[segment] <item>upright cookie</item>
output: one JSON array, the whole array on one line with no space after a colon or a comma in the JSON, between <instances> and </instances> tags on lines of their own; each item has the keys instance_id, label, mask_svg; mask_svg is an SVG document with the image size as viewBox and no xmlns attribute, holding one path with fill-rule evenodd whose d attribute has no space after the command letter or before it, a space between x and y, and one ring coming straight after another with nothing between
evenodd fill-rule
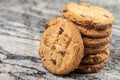
<instances>
[{"instance_id":1,"label":"upright cookie","mask_svg":"<svg viewBox=\"0 0 120 80\"><path fill-rule=\"evenodd\" d=\"M82 73L94 73L99 72L103 67L104 69L104 67L106 63L105 61L98 64L92 65L86 65L80 64L77 70L78 71Z\"/></svg>"},{"instance_id":2,"label":"upright cookie","mask_svg":"<svg viewBox=\"0 0 120 80\"><path fill-rule=\"evenodd\" d=\"M112 35L107 36L109 37L95 39L91 38L84 37L83 40L84 46L87 47L94 47L92 48L97 47L104 46L105 45L111 41Z\"/></svg>"},{"instance_id":3,"label":"upright cookie","mask_svg":"<svg viewBox=\"0 0 120 80\"><path fill-rule=\"evenodd\" d=\"M103 38L109 36L111 34L112 28L109 28L101 30L97 30L90 28L92 29L84 28L86 27L77 26L80 31L80 32L82 35L83 36L93 38Z\"/></svg>"},{"instance_id":4,"label":"upright cookie","mask_svg":"<svg viewBox=\"0 0 120 80\"><path fill-rule=\"evenodd\" d=\"M69 3L63 8L62 13L65 18L74 22L75 24L85 26L89 28L102 29L108 28L112 26L112 24L114 21L114 19L111 13L104 9L99 7L93 6L87 4L86 6L86 4L78 5L75 3Z\"/></svg>"},{"instance_id":5,"label":"upright cookie","mask_svg":"<svg viewBox=\"0 0 120 80\"><path fill-rule=\"evenodd\" d=\"M108 44L106 44L106 45L95 48L91 48L85 47L84 49L84 53L88 55L93 54L98 54L103 52L104 51L108 48Z\"/></svg>"},{"instance_id":6,"label":"upright cookie","mask_svg":"<svg viewBox=\"0 0 120 80\"><path fill-rule=\"evenodd\" d=\"M106 60L108 57L110 53L110 50L107 48L104 52L93 55L85 55L81 62L81 64L97 64L102 62Z\"/></svg>"},{"instance_id":7,"label":"upright cookie","mask_svg":"<svg viewBox=\"0 0 120 80\"><path fill-rule=\"evenodd\" d=\"M48 26L49 26L43 34L41 38L40 47L39 52L41 60L45 68L49 70L51 73L56 74L66 74L78 67L81 60L83 56L84 48L82 39L80 34L79 33L78 29L74 26L74 24L67 20L63 18L58 18L51 20L49 24L48 22Z\"/></svg>"}]
</instances>

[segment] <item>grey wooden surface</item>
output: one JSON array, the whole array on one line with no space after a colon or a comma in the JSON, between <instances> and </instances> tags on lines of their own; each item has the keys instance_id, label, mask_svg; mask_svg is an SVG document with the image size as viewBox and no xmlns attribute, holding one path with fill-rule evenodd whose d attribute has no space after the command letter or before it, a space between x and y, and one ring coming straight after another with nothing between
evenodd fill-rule
<instances>
[{"instance_id":1,"label":"grey wooden surface","mask_svg":"<svg viewBox=\"0 0 120 80\"><path fill-rule=\"evenodd\" d=\"M120 0L0 0L0 80L120 80ZM85 74L71 73L67 75L62 76L60 75L54 75L45 70L42 65L40 59L38 55L39 41L40 37L44 30L44 24L49 20L56 17L61 16L60 12L62 8L66 3L71 2L71 1L79 3L82 2L86 2L95 5L100 6L110 11L114 16L116 20L113 26L113 33L112 31L113 38L110 46L111 50L111 54L108 60L108 62L106 66L101 72L93 74Z\"/></svg>"}]
</instances>

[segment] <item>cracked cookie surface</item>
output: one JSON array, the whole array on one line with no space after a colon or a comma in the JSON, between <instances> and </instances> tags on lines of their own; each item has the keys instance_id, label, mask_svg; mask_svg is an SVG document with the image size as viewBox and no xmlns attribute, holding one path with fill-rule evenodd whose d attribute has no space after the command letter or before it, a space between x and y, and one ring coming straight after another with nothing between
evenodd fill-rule
<instances>
[{"instance_id":1,"label":"cracked cookie surface","mask_svg":"<svg viewBox=\"0 0 120 80\"><path fill-rule=\"evenodd\" d=\"M84 48L82 39L80 34L79 33L78 29L74 26L74 24L67 20L63 18L56 18L51 20L50 20L47 25L48 27L41 37L40 46L39 52L41 60L45 68L49 70L51 73L56 74L66 74L78 67L81 60L83 56Z\"/></svg>"}]
</instances>

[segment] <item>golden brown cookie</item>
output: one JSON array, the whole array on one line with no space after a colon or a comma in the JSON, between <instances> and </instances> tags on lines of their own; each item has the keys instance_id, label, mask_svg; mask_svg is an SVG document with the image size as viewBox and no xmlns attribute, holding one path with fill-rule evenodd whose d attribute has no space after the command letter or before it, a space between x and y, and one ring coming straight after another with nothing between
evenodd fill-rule
<instances>
[{"instance_id":1,"label":"golden brown cookie","mask_svg":"<svg viewBox=\"0 0 120 80\"><path fill-rule=\"evenodd\" d=\"M81 64L97 64L102 62L106 60L108 57L110 53L110 51L108 47L106 50L101 53L100 53L93 55L85 55L81 62Z\"/></svg>"},{"instance_id":2,"label":"golden brown cookie","mask_svg":"<svg viewBox=\"0 0 120 80\"><path fill-rule=\"evenodd\" d=\"M67 19L74 22L75 24L85 26L89 28L101 29L105 29L111 27L113 22L114 22L114 19L111 13L106 10L102 8L86 4L78 5L75 3L69 3L65 6L64 7L62 11L63 16Z\"/></svg>"},{"instance_id":3,"label":"golden brown cookie","mask_svg":"<svg viewBox=\"0 0 120 80\"><path fill-rule=\"evenodd\" d=\"M89 55L90 54L96 54L101 53L107 49L109 45L107 43L106 45L95 48L91 48L85 47L84 49L84 53Z\"/></svg>"},{"instance_id":4,"label":"golden brown cookie","mask_svg":"<svg viewBox=\"0 0 120 80\"><path fill-rule=\"evenodd\" d=\"M95 39L91 38L83 37L83 42L85 47L94 47L92 48L103 46L107 44L111 41L112 35L108 35L110 36L103 38L99 38Z\"/></svg>"},{"instance_id":5,"label":"golden brown cookie","mask_svg":"<svg viewBox=\"0 0 120 80\"><path fill-rule=\"evenodd\" d=\"M101 30L97 30L90 28L92 29L84 28L86 27L77 26L80 31L80 32L82 35L83 36L93 38L101 38L109 36L111 34L112 28L109 28Z\"/></svg>"},{"instance_id":6,"label":"golden brown cookie","mask_svg":"<svg viewBox=\"0 0 120 80\"><path fill-rule=\"evenodd\" d=\"M82 73L94 73L99 72L103 67L104 69L104 67L106 63L105 61L98 64L92 65L86 65L80 64L77 70L75 71L78 71Z\"/></svg>"},{"instance_id":7,"label":"golden brown cookie","mask_svg":"<svg viewBox=\"0 0 120 80\"><path fill-rule=\"evenodd\" d=\"M49 70L51 73L56 74L66 74L72 71L76 68L78 67L80 62L83 57L84 48L83 41L80 34L79 33L78 29L74 26L74 24L67 20L63 18L55 18L57 19L50 20L50 22L48 24L49 26L43 34L41 38L40 47L39 52L41 60L45 68Z\"/></svg>"}]
</instances>

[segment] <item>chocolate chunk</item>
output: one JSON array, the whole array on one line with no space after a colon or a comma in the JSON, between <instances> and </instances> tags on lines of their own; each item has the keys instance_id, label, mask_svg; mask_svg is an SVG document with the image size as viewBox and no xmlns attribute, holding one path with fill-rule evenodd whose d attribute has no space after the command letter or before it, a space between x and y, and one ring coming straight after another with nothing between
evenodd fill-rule
<instances>
[{"instance_id":1,"label":"chocolate chunk","mask_svg":"<svg viewBox=\"0 0 120 80\"><path fill-rule=\"evenodd\" d=\"M85 16L83 15L79 15L81 16L85 18Z\"/></svg>"},{"instance_id":2,"label":"chocolate chunk","mask_svg":"<svg viewBox=\"0 0 120 80\"><path fill-rule=\"evenodd\" d=\"M87 65L86 67L85 65L85 69L88 69Z\"/></svg>"},{"instance_id":3,"label":"chocolate chunk","mask_svg":"<svg viewBox=\"0 0 120 80\"><path fill-rule=\"evenodd\" d=\"M69 10L63 10L64 13L68 11Z\"/></svg>"},{"instance_id":4,"label":"chocolate chunk","mask_svg":"<svg viewBox=\"0 0 120 80\"><path fill-rule=\"evenodd\" d=\"M53 46L50 48L54 51L56 48L57 47Z\"/></svg>"},{"instance_id":5,"label":"chocolate chunk","mask_svg":"<svg viewBox=\"0 0 120 80\"><path fill-rule=\"evenodd\" d=\"M64 31L60 26L59 30L59 34L62 34L63 30Z\"/></svg>"},{"instance_id":6,"label":"chocolate chunk","mask_svg":"<svg viewBox=\"0 0 120 80\"><path fill-rule=\"evenodd\" d=\"M90 27L91 23L90 25L90 21L85 21L84 24L84 26L86 26Z\"/></svg>"},{"instance_id":7,"label":"chocolate chunk","mask_svg":"<svg viewBox=\"0 0 120 80\"><path fill-rule=\"evenodd\" d=\"M109 18L107 15L103 15L104 17Z\"/></svg>"},{"instance_id":8,"label":"chocolate chunk","mask_svg":"<svg viewBox=\"0 0 120 80\"><path fill-rule=\"evenodd\" d=\"M94 62L98 62L98 58L96 57L94 57L93 60Z\"/></svg>"},{"instance_id":9,"label":"chocolate chunk","mask_svg":"<svg viewBox=\"0 0 120 80\"><path fill-rule=\"evenodd\" d=\"M56 60L55 59L51 59L51 61L52 61L55 66L56 64Z\"/></svg>"},{"instance_id":10,"label":"chocolate chunk","mask_svg":"<svg viewBox=\"0 0 120 80\"><path fill-rule=\"evenodd\" d=\"M47 23L45 26L45 28L46 30L49 26Z\"/></svg>"},{"instance_id":11,"label":"chocolate chunk","mask_svg":"<svg viewBox=\"0 0 120 80\"><path fill-rule=\"evenodd\" d=\"M57 53L59 53L64 57L66 52L64 51L60 51Z\"/></svg>"},{"instance_id":12,"label":"chocolate chunk","mask_svg":"<svg viewBox=\"0 0 120 80\"><path fill-rule=\"evenodd\" d=\"M46 59L43 59L43 61L46 61Z\"/></svg>"}]
</instances>

